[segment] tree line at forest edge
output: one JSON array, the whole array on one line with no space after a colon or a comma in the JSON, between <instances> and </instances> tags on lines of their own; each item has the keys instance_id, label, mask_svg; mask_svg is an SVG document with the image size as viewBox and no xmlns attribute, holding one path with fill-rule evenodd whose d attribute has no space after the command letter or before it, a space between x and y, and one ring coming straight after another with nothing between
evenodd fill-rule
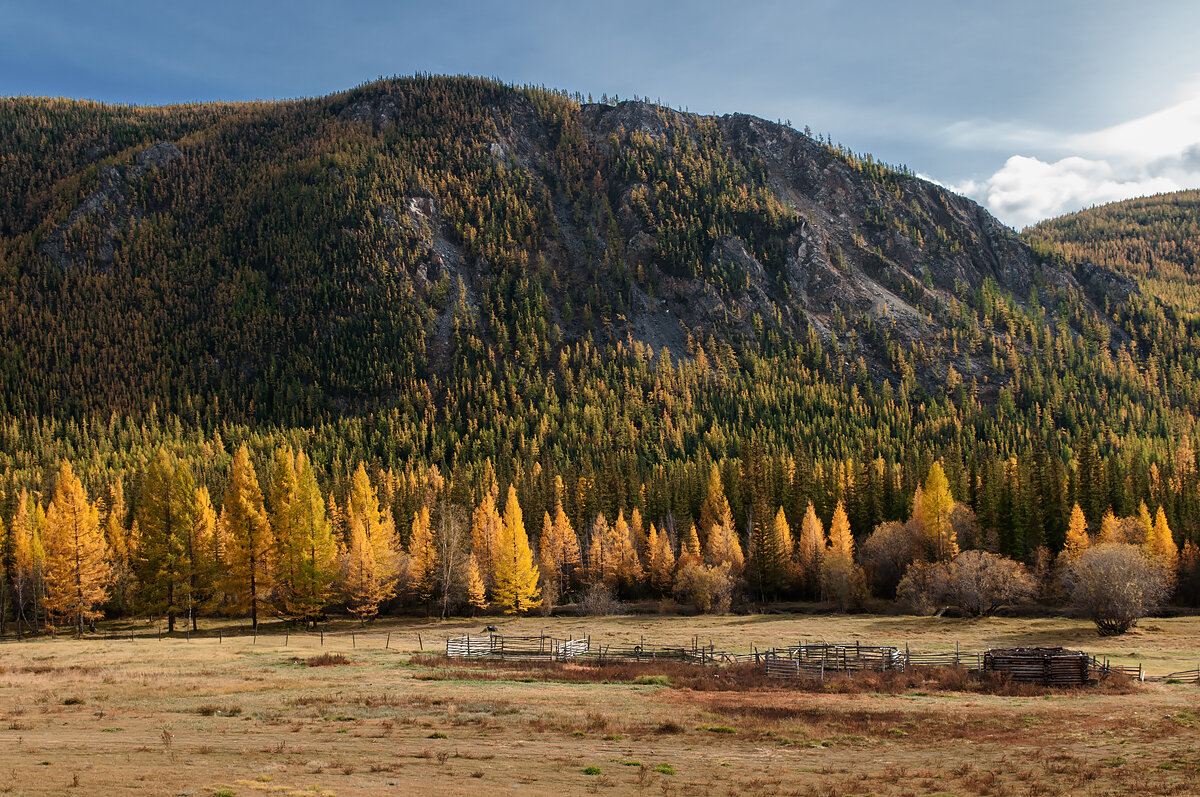
<instances>
[{"instance_id":1,"label":"tree line at forest edge","mask_svg":"<svg viewBox=\"0 0 1200 797\"><path fill-rule=\"evenodd\" d=\"M249 450L244 444L236 450L219 512L187 462L161 447L145 466L135 507L127 505L122 480L113 481L93 502L69 462L61 462L47 507L23 489L1 531L3 623L14 622L19 632L61 625L82 633L104 616L165 616L172 632L180 619L194 629L201 615L249 616L255 628L267 614L308 626L341 609L365 622L389 607L423 607L443 614L488 610L517 614L605 594L622 598L675 598L703 612L728 611L739 594L754 600L820 599L844 610L861 608L870 593L924 614L949 603L969 615L987 614L1022 599L1070 597L1095 620L1102 632L1119 633L1176 591L1194 600L1200 573L1200 549L1189 539L1180 550L1162 507L1152 515L1143 501L1135 515L1119 518L1108 508L1091 531L1081 504L1073 503L1061 547L1038 547L1028 566L1000 554L997 530L981 526L973 510L955 499L941 462L934 462L911 497L908 519L883 521L857 542L842 498L825 524L809 499L798 519L769 501L768 490L754 489L744 526L736 525L718 464L711 465L699 514L684 527L671 514L648 522L636 506L611 518L598 511L580 535L566 510L567 487L555 476L552 502L529 534L515 487L502 494L493 480L472 508L449 502L450 486L435 466L403 479L414 511L403 523L393 516L394 488L374 484L360 462L344 497L324 496L306 452L282 446L273 453L266 490L260 484Z\"/></svg>"}]
</instances>

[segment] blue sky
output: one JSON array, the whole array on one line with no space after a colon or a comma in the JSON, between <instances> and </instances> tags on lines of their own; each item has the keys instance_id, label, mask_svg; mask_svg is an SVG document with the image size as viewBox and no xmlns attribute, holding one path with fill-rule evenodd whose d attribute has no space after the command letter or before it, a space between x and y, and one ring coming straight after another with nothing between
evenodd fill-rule
<instances>
[{"instance_id":1,"label":"blue sky","mask_svg":"<svg viewBox=\"0 0 1200 797\"><path fill-rule=\"evenodd\" d=\"M590 94L642 95L701 113L747 112L833 135L834 139L967 193L1013 226L1125 196L1200 185L1200 4L1184 2L1006 2L863 0L856 2L529 2L233 2L175 3L0 1L0 94L69 96L138 104L310 96L334 92L383 75L423 72L495 76L511 83L538 83Z\"/></svg>"}]
</instances>

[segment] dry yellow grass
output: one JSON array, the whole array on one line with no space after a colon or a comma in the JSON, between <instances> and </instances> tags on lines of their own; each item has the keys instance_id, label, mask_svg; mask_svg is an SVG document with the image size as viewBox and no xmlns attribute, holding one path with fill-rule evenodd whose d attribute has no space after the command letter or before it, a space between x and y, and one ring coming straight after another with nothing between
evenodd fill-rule
<instances>
[{"instance_id":1,"label":"dry yellow grass","mask_svg":"<svg viewBox=\"0 0 1200 797\"><path fill-rule=\"evenodd\" d=\"M648 684L525 682L518 671L493 681L410 664L410 652L420 646L439 650L447 635L479 630L483 621L392 621L348 638L349 625L328 636L323 650L314 636L231 638L30 641L0 646L0 794L331 794L507 792L527 794L622 793L677 794L1102 794L1115 792L1200 793L1198 686L1149 684L1125 695L1096 690L1036 697L998 697L968 693L840 694L783 691L711 692ZM1062 643L1096 652L1135 654L1154 671L1195 666L1197 618L1151 620L1133 637L1106 642L1072 620L946 620L858 616L769 617L553 619L531 618L498 622L508 634L591 635L594 641L639 638L682 645L696 635L720 648L768 647L801 638L892 642L926 650L1022 643ZM322 651L345 654L349 665L309 667L306 660Z\"/></svg>"}]
</instances>

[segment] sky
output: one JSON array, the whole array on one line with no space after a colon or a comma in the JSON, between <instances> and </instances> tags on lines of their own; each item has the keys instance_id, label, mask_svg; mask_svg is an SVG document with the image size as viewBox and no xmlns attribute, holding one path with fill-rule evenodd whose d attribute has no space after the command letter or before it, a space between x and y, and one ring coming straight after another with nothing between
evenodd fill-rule
<instances>
[{"instance_id":1,"label":"sky","mask_svg":"<svg viewBox=\"0 0 1200 797\"><path fill-rule=\"evenodd\" d=\"M967 194L1017 229L1045 218L1132 196L1200 186L1200 3L1180 1L1046 0L914 0L675 2L648 0L578 3L560 0L380 2L376 0L182 3L129 1L0 0L0 95L60 96L137 104L289 98L334 93L382 76L424 73L481 75L592 94L643 97L700 113L750 113L817 133Z\"/></svg>"}]
</instances>

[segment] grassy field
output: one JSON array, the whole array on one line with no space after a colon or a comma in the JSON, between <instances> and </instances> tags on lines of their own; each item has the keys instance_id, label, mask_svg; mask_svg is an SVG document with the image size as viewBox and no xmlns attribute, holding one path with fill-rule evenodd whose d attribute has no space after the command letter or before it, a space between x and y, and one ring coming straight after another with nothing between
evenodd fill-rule
<instances>
[{"instance_id":1,"label":"grassy field","mask_svg":"<svg viewBox=\"0 0 1200 797\"><path fill-rule=\"evenodd\" d=\"M508 792L527 794L607 793L772 795L907 794L1192 794L1200 792L1200 687L1160 683L1002 697L911 681L898 690L789 689L770 684L683 676L677 670L591 674L578 668L548 672L539 668L471 669L414 653L440 650L447 636L481 629L482 621L393 620L350 635L350 624L320 638L312 635L237 637L36 640L0 645L0 794L331 794ZM895 644L925 651L1021 644L1061 644L1144 664L1151 673L1197 666L1200 618L1155 619L1125 638L1103 641L1084 623L1065 619L996 619L973 621L902 617L765 615L685 618L646 617L500 620L503 633L591 636L593 641L687 644L694 637L732 651L769 647L803 638ZM311 657L337 651L350 663L310 667Z\"/></svg>"}]
</instances>

